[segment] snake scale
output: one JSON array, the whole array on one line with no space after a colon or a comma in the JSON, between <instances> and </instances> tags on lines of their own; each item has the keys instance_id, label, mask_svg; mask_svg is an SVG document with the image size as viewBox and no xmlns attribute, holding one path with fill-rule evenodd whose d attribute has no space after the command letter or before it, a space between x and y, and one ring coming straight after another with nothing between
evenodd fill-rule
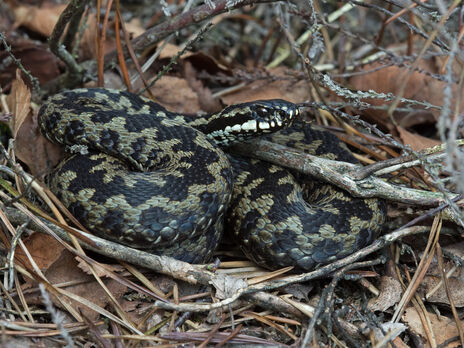
<instances>
[{"instance_id":1,"label":"snake scale","mask_svg":"<svg viewBox=\"0 0 464 348\"><path fill-rule=\"evenodd\" d=\"M227 146L262 134L272 141L299 149L312 154L349 162L356 162L352 154L333 134L308 125L292 125L299 109L293 104L283 100L258 101L230 106L215 114L193 116L170 112L152 100L124 91L97 88L66 91L51 97L39 110L39 124L41 131L49 140L64 145L69 155L47 178L50 188L81 223L99 236L122 244L193 263L202 263L210 260L220 241L224 230L238 242L246 255L260 265L273 269L290 265L305 271L345 256L372 242L378 233L385 218L385 204L382 200L354 198L342 190L309 177L266 162L227 154Z\"/></svg>"}]
</instances>

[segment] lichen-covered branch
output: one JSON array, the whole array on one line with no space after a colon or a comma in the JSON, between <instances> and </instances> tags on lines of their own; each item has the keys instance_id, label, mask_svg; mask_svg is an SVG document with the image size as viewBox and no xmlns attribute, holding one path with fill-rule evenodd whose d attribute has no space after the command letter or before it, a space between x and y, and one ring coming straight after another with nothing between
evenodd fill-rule
<instances>
[{"instance_id":1,"label":"lichen-covered branch","mask_svg":"<svg viewBox=\"0 0 464 348\"><path fill-rule=\"evenodd\" d=\"M411 234L428 232L428 227L416 226L395 231L379 238L372 244L343 259L334 262L311 272L288 276L280 279L272 280L248 286L246 282L237 278L213 273L196 266L164 256L159 256L117 244L97 237L90 234L83 233L87 239L91 240L92 244L81 242L85 247L98 253L116 259L121 260L165 274L195 284L213 285L216 289L224 294L224 299L219 302L210 304L196 303L186 303L176 304L157 301L153 304L160 308L172 310L199 312L222 308L236 301L241 297L246 295L248 299L253 301L256 293L275 289L295 283L307 281L325 276L340 268L353 263L393 242ZM70 240L67 232L59 227L37 218L32 220L31 227L45 233L53 233L66 240ZM30 218L18 209L3 207L4 213L13 224L22 224ZM256 301L262 301L258 295Z\"/></svg>"},{"instance_id":2,"label":"lichen-covered branch","mask_svg":"<svg viewBox=\"0 0 464 348\"><path fill-rule=\"evenodd\" d=\"M68 70L67 79L62 82L68 81L64 86L68 86L71 82L74 86L78 82L82 81L83 77L83 69L76 61L72 55L60 41L62 36L65 31L66 26L70 21L74 22L73 17L80 17L84 8L88 1L89 0L71 0L67 7L60 16L49 39L50 50L65 63ZM70 40L68 36L67 41ZM69 36L70 34L68 29L68 31Z\"/></svg>"},{"instance_id":3,"label":"lichen-covered branch","mask_svg":"<svg viewBox=\"0 0 464 348\"><path fill-rule=\"evenodd\" d=\"M360 167L354 164L330 160L310 155L296 149L277 144L264 140L256 140L246 144L239 144L233 147L233 151L245 155L250 156L296 170L341 187L357 197L378 197L393 201L421 206L434 206L444 201L442 193L413 189L389 183L380 178L372 176L357 180L351 173L357 171ZM450 193L450 199L456 198L457 194Z\"/></svg>"},{"instance_id":4,"label":"lichen-covered branch","mask_svg":"<svg viewBox=\"0 0 464 348\"><path fill-rule=\"evenodd\" d=\"M253 4L275 2L275 0L241 0L237 1L223 0L214 2L214 8L207 4L199 6L185 13L180 14L164 22L149 29L139 36L132 40L132 45L136 55L153 46L171 34L179 30L195 24L198 24L219 14ZM115 63L117 55L116 51L113 51L104 56L106 64L110 64Z\"/></svg>"}]
</instances>

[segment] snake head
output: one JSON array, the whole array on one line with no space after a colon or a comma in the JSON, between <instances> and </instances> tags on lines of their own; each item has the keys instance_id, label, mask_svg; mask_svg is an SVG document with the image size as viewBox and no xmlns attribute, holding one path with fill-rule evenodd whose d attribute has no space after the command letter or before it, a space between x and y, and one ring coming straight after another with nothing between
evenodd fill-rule
<instances>
[{"instance_id":1,"label":"snake head","mask_svg":"<svg viewBox=\"0 0 464 348\"><path fill-rule=\"evenodd\" d=\"M271 100L261 100L233 105L227 107L219 113L212 116L207 126L203 130L208 136L218 144L227 146L234 143L250 139L258 135L271 133L291 125L293 121L299 113L297 105L287 101L279 99L273 99Z\"/></svg>"},{"instance_id":2,"label":"snake head","mask_svg":"<svg viewBox=\"0 0 464 348\"><path fill-rule=\"evenodd\" d=\"M243 123L241 127L243 131L250 131L260 133L268 133L290 126L297 115L298 115L299 111L296 105L287 101L279 99L273 99L271 100L260 100L249 103L241 104L244 109L249 109L250 115L250 120Z\"/></svg>"}]
</instances>

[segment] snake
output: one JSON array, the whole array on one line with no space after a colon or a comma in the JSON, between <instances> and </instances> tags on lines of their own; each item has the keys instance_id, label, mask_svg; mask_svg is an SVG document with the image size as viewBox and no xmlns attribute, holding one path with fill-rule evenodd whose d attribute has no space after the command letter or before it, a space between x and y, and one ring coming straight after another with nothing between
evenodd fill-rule
<instances>
[{"instance_id":1,"label":"snake","mask_svg":"<svg viewBox=\"0 0 464 348\"><path fill-rule=\"evenodd\" d=\"M296 119L301 114L297 105L281 99L263 100L231 105L216 113L204 114L188 114L172 112L148 98L126 91L102 88L81 88L58 93L43 104L38 114L40 132L49 140L65 147L66 157L46 178L48 186L75 218L96 235L130 247L192 263L205 263L211 260L224 235L239 245L248 258L263 267L270 269L292 266L297 270L307 271L349 255L372 242L380 233L386 214L384 200L375 198L357 198L329 183L324 183L312 177L268 162L230 153L231 145L260 137L311 154L334 160L357 163L356 159L344 144L332 133Z\"/></svg>"}]
</instances>

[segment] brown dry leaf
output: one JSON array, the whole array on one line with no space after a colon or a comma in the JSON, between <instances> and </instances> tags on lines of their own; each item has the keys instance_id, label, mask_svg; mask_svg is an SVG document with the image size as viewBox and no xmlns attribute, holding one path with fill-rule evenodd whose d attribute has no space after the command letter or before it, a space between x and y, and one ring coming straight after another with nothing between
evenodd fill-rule
<instances>
[{"instance_id":1,"label":"brown dry leaf","mask_svg":"<svg viewBox=\"0 0 464 348\"><path fill-rule=\"evenodd\" d=\"M54 26L58 20L61 13L63 12L67 5L52 5L44 6L40 8L35 6L25 5L19 5L12 10L15 17L15 22L16 26L23 26L48 38L52 34Z\"/></svg>"},{"instance_id":2,"label":"brown dry leaf","mask_svg":"<svg viewBox=\"0 0 464 348\"><path fill-rule=\"evenodd\" d=\"M164 47L161 51L158 59L170 59L178 54L181 49L178 45L176 45L169 43L164 44L165 41L161 41L158 45L158 47ZM187 50L182 57L184 59L192 55L192 52Z\"/></svg>"},{"instance_id":3,"label":"brown dry leaf","mask_svg":"<svg viewBox=\"0 0 464 348\"><path fill-rule=\"evenodd\" d=\"M30 105L30 92L18 73L15 81L13 81L11 94L8 97L7 101L12 113L12 117L10 124L15 141L15 151L16 157L26 164L33 175L39 177L49 172L63 157L63 151L61 146L51 143L40 134L37 119L37 115L32 113Z\"/></svg>"},{"instance_id":4,"label":"brown dry leaf","mask_svg":"<svg viewBox=\"0 0 464 348\"><path fill-rule=\"evenodd\" d=\"M203 52L192 52L187 50L182 56L180 62L184 61L188 61L194 67L197 72L205 71L212 75L216 75L219 73L229 76L232 74L231 70L226 67L217 60L214 57ZM167 43L163 48L158 59L163 60L169 60L180 53L181 49L179 46ZM161 47L162 43L158 46Z\"/></svg>"},{"instance_id":5,"label":"brown dry leaf","mask_svg":"<svg viewBox=\"0 0 464 348\"><path fill-rule=\"evenodd\" d=\"M195 113L200 110L197 94L190 88L186 80L176 77L166 75L156 82L155 86L150 89L155 98L155 101L159 103L171 111L182 113ZM133 86L136 88L139 86Z\"/></svg>"},{"instance_id":6,"label":"brown dry leaf","mask_svg":"<svg viewBox=\"0 0 464 348\"><path fill-rule=\"evenodd\" d=\"M368 308L373 311L385 311L399 302L403 293L401 285L397 279L387 276L381 277L380 289L380 293L378 297L370 300L368 304Z\"/></svg>"},{"instance_id":7,"label":"brown dry leaf","mask_svg":"<svg viewBox=\"0 0 464 348\"><path fill-rule=\"evenodd\" d=\"M309 100L310 98L309 90L306 81L295 82L294 80L279 80L271 82L267 80L259 80L249 84L241 89L223 96L222 99L226 105L232 104L257 100L262 99L284 99L295 103ZM270 75L284 77L289 75L285 73L285 69L277 68L269 71Z\"/></svg>"},{"instance_id":8,"label":"brown dry leaf","mask_svg":"<svg viewBox=\"0 0 464 348\"><path fill-rule=\"evenodd\" d=\"M87 27L83 34L82 39L80 45L80 53L79 57L82 59L90 59L97 58L97 54L98 52L96 47L97 37L98 36L97 25L95 14L90 13L87 17L86 25ZM108 29L114 27L114 22L110 22L108 26L103 50L105 54L115 49L115 43L114 34L109 34Z\"/></svg>"},{"instance_id":9,"label":"brown dry leaf","mask_svg":"<svg viewBox=\"0 0 464 348\"><path fill-rule=\"evenodd\" d=\"M383 340L387 334L389 337L394 342L396 347L409 347L402 340L399 336L402 333L407 330L407 326L402 323L396 323L386 322L380 324L380 327L373 328L373 334L376 342Z\"/></svg>"},{"instance_id":10,"label":"brown dry leaf","mask_svg":"<svg viewBox=\"0 0 464 348\"><path fill-rule=\"evenodd\" d=\"M172 111L194 113L200 110L210 113L220 111L223 106L218 99L214 98L212 93L209 88L203 86L201 79L197 78L197 74L203 72L216 76L220 75L231 75L231 71L222 65L212 57L203 53L193 53L186 51L179 62L179 66L183 71L185 81L171 76L163 76L151 90L152 94L156 96L158 101ZM179 47L168 43L164 46L159 59L163 63L168 61L179 53L180 49ZM167 88L172 88L166 95Z\"/></svg>"},{"instance_id":11,"label":"brown dry leaf","mask_svg":"<svg viewBox=\"0 0 464 348\"><path fill-rule=\"evenodd\" d=\"M435 287L439 284L442 278L438 263L434 259L427 271L427 274L421 282L418 292L422 298L428 302L444 304L449 306L449 300L444 287L441 285L435 292ZM451 269L453 272L448 278L448 283L453 301L456 307L464 307L464 281L463 279L464 271L462 267L455 267L455 262L449 261L444 264L444 270L447 274ZM443 249L450 253L455 255L456 258L460 258L463 254L462 250L464 243L460 243L452 244L445 247Z\"/></svg>"},{"instance_id":12,"label":"brown dry leaf","mask_svg":"<svg viewBox=\"0 0 464 348\"><path fill-rule=\"evenodd\" d=\"M104 75L105 86L111 86L111 88L121 90L125 89L126 87L123 80L121 75L116 73L112 71L106 71L105 70ZM94 81L90 81L86 83L85 83L83 87L88 88L97 88L99 87L97 82L96 80Z\"/></svg>"},{"instance_id":13,"label":"brown dry leaf","mask_svg":"<svg viewBox=\"0 0 464 348\"><path fill-rule=\"evenodd\" d=\"M12 54L21 61L25 68L35 77L39 80L40 84L46 83L59 75L58 60L50 51L43 46L29 40L19 40L15 39L11 44ZM0 63L3 67L0 71L0 84L3 88L5 90L10 87L12 81L15 79L17 66L9 57L8 53L5 51L0 51ZM31 86L30 79L26 79L25 82L30 88Z\"/></svg>"},{"instance_id":14,"label":"brown dry leaf","mask_svg":"<svg viewBox=\"0 0 464 348\"><path fill-rule=\"evenodd\" d=\"M456 307L464 307L464 284L463 280L459 277L452 276L448 279L448 283L450 290L451 296ZM441 280L441 276L426 276L422 281L420 287L420 293L424 296L431 291L439 284ZM427 302L437 303L449 305L449 300L445 289L442 284L432 295L426 298Z\"/></svg>"},{"instance_id":15,"label":"brown dry leaf","mask_svg":"<svg viewBox=\"0 0 464 348\"><path fill-rule=\"evenodd\" d=\"M103 288L95 281L94 277L85 273L77 266L77 262L75 256L67 250L63 250L55 260L49 265L44 274L51 284L59 284L68 283L76 284L64 287L64 289L84 298L98 306L103 308L110 302ZM107 279L103 281L115 298L119 301L128 288L112 279ZM87 316L90 320L94 320L98 318L99 314L76 301L70 299L62 295L59 300L65 301L76 309L80 308L85 316ZM42 300L39 293L36 293L26 296L27 304L42 304ZM58 307L62 308L60 302L52 296L53 303Z\"/></svg>"},{"instance_id":16,"label":"brown dry leaf","mask_svg":"<svg viewBox=\"0 0 464 348\"><path fill-rule=\"evenodd\" d=\"M13 116L10 122L10 128L15 139L21 126L25 120L31 112L31 96L30 92L28 88L22 79L18 68L16 71L16 79L13 81L10 95L7 98L7 103L9 108L13 115Z\"/></svg>"},{"instance_id":17,"label":"brown dry leaf","mask_svg":"<svg viewBox=\"0 0 464 348\"><path fill-rule=\"evenodd\" d=\"M184 70L185 78L189 85L196 93L198 97L198 101L202 110L209 113L216 112L221 109L221 105L218 99L214 98L214 97L210 89L204 86L201 80L197 78L197 71L193 67L189 60L184 62Z\"/></svg>"},{"instance_id":18,"label":"brown dry leaf","mask_svg":"<svg viewBox=\"0 0 464 348\"><path fill-rule=\"evenodd\" d=\"M44 271L57 260L65 249L57 240L48 234L38 233L34 233L23 241L25 246L40 269ZM32 267L27 257L22 250L23 249L18 248L15 254L15 260L26 266L29 270Z\"/></svg>"},{"instance_id":19,"label":"brown dry leaf","mask_svg":"<svg viewBox=\"0 0 464 348\"><path fill-rule=\"evenodd\" d=\"M441 141L436 140L424 137L420 135L412 133L408 131L402 127L398 126L397 129L403 144L408 145L415 151L418 151L441 144Z\"/></svg>"},{"instance_id":20,"label":"brown dry leaf","mask_svg":"<svg viewBox=\"0 0 464 348\"><path fill-rule=\"evenodd\" d=\"M429 128L436 123L436 119L433 113L429 110L421 110L419 109L408 113L401 116L401 121L400 119L398 125L404 128L408 128L416 126L426 126ZM396 112L395 115L399 115Z\"/></svg>"},{"instance_id":21,"label":"brown dry leaf","mask_svg":"<svg viewBox=\"0 0 464 348\"><path fill-rule=\"evenodd\" d=\"M37 121L37 115L30 113L21 126L15 139L15 153L18 158L28 166L32 175L39 178L46 174L60 162L64 155L63 147L50 142L40 134Z\"/></svg>"},{"instance_id":22,"label":"brown dry leaf","mask_svg":"<svg viewBox=\"0 0 464 348\"><path fill-rule=\"evenodd\" d=\"M129 34L131 38L133 38L137 37L142 34L146 31L143 27L140 18L136 17L135 17L130 21L125 23L125 28L126 30Z\"/></svg>"},{"instance_id":23,"label":"brown dry leaf","mask_svg":"<svg viewBox=\"0 0 464 348\"><path fill-rule=\"evenodd\" d=\"M120 302L121 307L124 311L130 321L140 328L148 329L155 326L165 319L165 311L160 309L156 310L154 313L150 315L148 319L146 318L147 314L153 311L153 303L146 303L145 301L132 298L129 299L123 298Z\"/></svg>"},{"instance_id":24,"label":"brown dry leaf","mask_svg":"<svg viewBox=\"0 0 464 348\"><path fill-rule=\"evenodd\" d=\"M98 32L97 29L97 23L95 14L89 13L86 20L86 29L83 34L80 45L80 53L79 57L82 59L92 59L97 58L97 54L98 52L96 46ZM113 32L115 27L114 21L110 21L108 24L104 46L104 54L108 53L116 48L115 41L115 36ZM140 20L135 19L125 24L125 28L131 39L142 34L145 30L141 25ZM124 42L123 34L121 34L121 40ZM105 83L109 86L115 87L109 83Z\"/></svg>"},{"instance_id":25,"label":"brown dry leaf","mask_svg":"<svg viewBox=\"0 0 464 348\"><path fill-rule=\"evenodd\" d=\"M389 66L377 71L355 76L350 79L350 83L354 89L365 91L373 90L379 93L392 93L397 95L401 87L408 76L409 70L405 68L401 68L394 66ZM439 81L419 72L415 71L409 77L406 83L405 91L403 97L420 101L426 101L434 105L442 106L444 98L443 91L445 86L445 82ZM392 126L386 111L380 110L369 109L362 112L375 122L387 128ZM431 73L438 73L434 60L421 60L418 68ZM423 110L421 107L420 114L420 118L429 121L431 117L436 121L440 113L437 109ZM395 112L394 116L397 122L400 123L404 117L411 118L410 114ZM377 99L365 100L375 106L383 105L384 101ZM364 71L370 71L380 66L379 62L364 67ZM453 85L453 96L452 105L455 105L455 98L458 92L457 85ZM464 95L461 90L461 99L460 110L464 110ZM430 116L426 116L427 112Z\"/></svg>"},{"instance_id":26,"label":"brown dry leaf","mask_svg":"<svg viewBox=\"0 0 464 348\"><path fill-rule=\"evenodd\" d=\"M462 261L464 261L464 241L462 242L460 242L448 245L443 247L442 249L447 253L457 259L459 258Z\"/></svg>"},{"instance_id":27,"label":"brown dry leaf","mask_svg":"<svg viewBox=\"0 0 464 348\"><path fill-rule=\"evenodd\" d=\"M94 267L94 270L99 277L107 277L107 273L106 268L107 269L111 270L113 272L117 272L122 273L125 269L123 266L119 265L113 265L105 264L106 269L99 267ZM90 275L94 273L89 269L89 264L80 258L77 258L78 263L77 266L85 273Z\"/></svg>"},{"instance_id":28,"label":"brown dry leaf","mask_svg":"<svg viewBox=\"0 0 464 348\"><path fill-rule=\"evenodd\" d=\"M457 329L456 324L453 319L443 316L443 315L439 317L435 314L430 313L426 313L430 321L432 329L436 340L436 344L439 345L445 341L459 335ZM410 330L414 333L421 336L425 342L425 347L430 347L429 343L422 324L420 317L415 308L409 306L406 310L402 318L404 323L408 325ZM458 340L446 345L447 348L456 347L461 344ZM461 320L460 325L464 331L464 324Z\"/></svg>"}]
</instances>

